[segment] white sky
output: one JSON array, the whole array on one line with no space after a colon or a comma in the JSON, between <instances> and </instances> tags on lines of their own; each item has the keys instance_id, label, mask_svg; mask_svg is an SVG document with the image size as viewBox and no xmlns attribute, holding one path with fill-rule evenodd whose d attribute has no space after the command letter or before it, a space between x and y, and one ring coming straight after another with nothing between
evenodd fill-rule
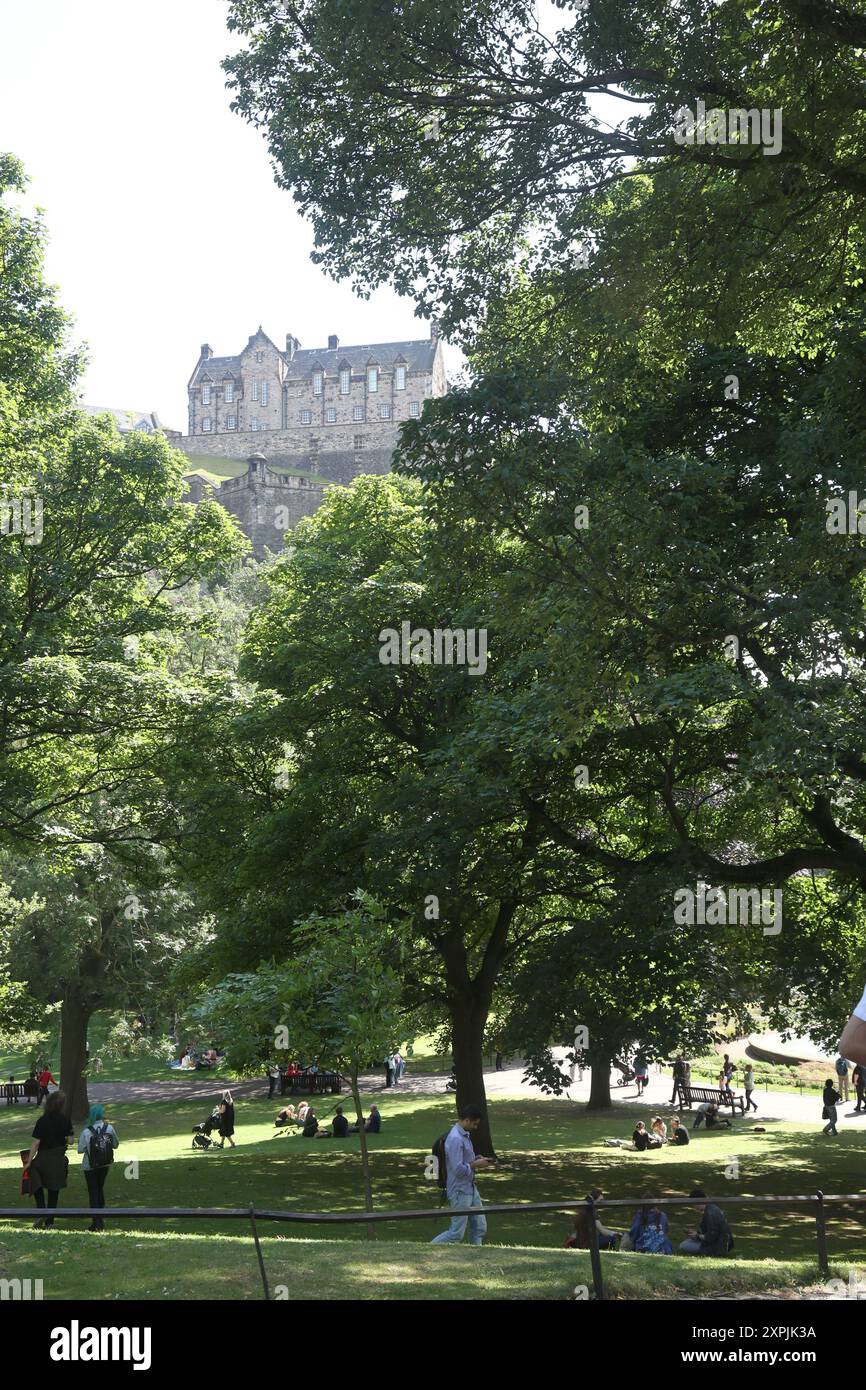
<instances>
[{"instance_id":1,"label":"white sky","mask_svg":"<svg viewBox=\"0 0 866 1390\"><path fill-rule=\"evenodd\" d=\"M264 139L230 110L220 62L237 42L225 29L223 0L0 0L0 147L20 157L31 180L28 201L44 209L49 235L47 273L75 321L75 338L86 343L90 363L82 393L89 404L156 411L170 427L186 430L186 384L205 340L218 355L239 352L260 323L281 348L289 330L307 347L325 345L330 332L347 343L426 337L428 324L415 318L411 303L383 289L365 302L328 278L308 260L313 237L288 194L275 188Z\"/></svg>"}]
</instances>

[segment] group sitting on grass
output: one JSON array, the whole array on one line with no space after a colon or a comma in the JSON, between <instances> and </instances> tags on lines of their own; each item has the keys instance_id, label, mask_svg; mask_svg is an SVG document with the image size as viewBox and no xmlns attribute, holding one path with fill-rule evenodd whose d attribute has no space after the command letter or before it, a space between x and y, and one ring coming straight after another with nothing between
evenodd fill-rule
<instances>
[{"instance_id":1,"label":"group sitting on grass","mask_svg":"<svg viewBox=\"0 0 866 1390\"><path fill-rule=\"evenodd\" d=\"M689 1143L689 1133L678 1117L673 1117L670 1135L668 1134L666 1122L659 1116L654 1116L649 1132L642 1120L636 1123L630 1144L628 1140L614 1138L605 1140L606 1146L630 1149L639 1152L662 1148L666 1143L681 1146Z\"/></svg>"},{"instance_id":2,"label":"group sitting on grass","mask_svg":"<svg viewBox=\"0 0 866 1390\"><path fill-rule=\"evenodd\" d=\"M342 1105L337 1105L330 1127L321 1126L313 1108L308 1102L302 1101L297 1108L290 1104L283 1107L278 1113L274 1121L275 1127L282 1129L290 1127L300 1128L302 1138L343 1138L350 1134L358 1133L359 1127L357 1123L350 1125L344 1114ZM377 1106L372 1104L368 1115L363 1123L364 1133L379 1133L381 1129L381 1115Z\"/></svg>"},{"instance_id":3,"label":"group sitting on grass","mask_svg":"<svg viewBox=\"0 0 866 1390\"><path fill-rule=\"evenodd\" d=\"M674 1248L669 1236L669 1222L666 1212L651 1204L645 1204L636 1210L628 1232L619 1232L606 1228L588 1204L574 1216L574 1233L564 1242L567 1249L591 1249L591 1225L594 1219L599 1250L632 1251L637 1253L674 1254ZM707 1200L703 1189L694 1188L689 1195L694 1199L704 1199L701 1220L697 1227L689 1230L686 1237L679 1245L679 1253L689 1255L726 1256L733 1248L733 1239L724 1213L714 1202ZM597 1203L604 1195L601 1189L593 1189L588 1198Z\"/></svg>"}]
</instances>

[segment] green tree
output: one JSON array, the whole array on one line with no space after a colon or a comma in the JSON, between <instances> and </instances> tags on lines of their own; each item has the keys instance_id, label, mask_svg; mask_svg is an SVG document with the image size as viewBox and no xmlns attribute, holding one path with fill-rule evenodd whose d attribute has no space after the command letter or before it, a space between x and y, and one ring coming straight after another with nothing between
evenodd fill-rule
<instances>
[{"instance_id":1,"label":"green tree","mask_svg":"<svg viewBox=\"0 0 866 1390\"><path fill-rule=\"evenodd\" d=\"M254 974L230 975L209 992L190 1013L190 1019L224 1041L232 1068L240 1072L273 1058L275 1048L290 1046L294 1054L311 1058L347 1077L356 1113L365 1210L373 1211L373 1194L359 1078L372 1059L382 1057L406 1031L406 1018L402 1009L399 964L405 946L398 928L388 922L383 908L364 894L358 894L355 906L333 917L311 916L298 925L291 962L262 965Z\"/></svg>"}]
</instances>

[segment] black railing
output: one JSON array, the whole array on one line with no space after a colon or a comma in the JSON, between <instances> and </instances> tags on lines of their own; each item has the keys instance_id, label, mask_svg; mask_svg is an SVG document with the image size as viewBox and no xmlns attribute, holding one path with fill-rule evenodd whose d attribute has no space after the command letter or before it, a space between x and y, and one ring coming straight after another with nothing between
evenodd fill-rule
<instances>
[{"instance_id":1,"label":"black railing","mask_svg":"<svg viewBox=\"0 0 866 1390\"><path fill-rule=\"evenodd\" d=\"M709 1202L723 1202L726 1207L772 1205L783 1207L814 1207L819 1272L826 1276L829 1271L826 1222L827 1208L832 1205L866 1206L866 1194L825 1194L820 1190L813 1195L725 1197L635 1197L533 1202L514 1204L487 1204L479 1208L455 1210L446 1206L422 1209L329 1213L258 1209L251 1203L247 1208L108 1207L95 1210L89 1207L35 1208L35 1218L61 1220L99 1217L103 1221L156 1220L242 1220L250 1223L266 1300L271 1298L256 1222L310 1225L380 1224L390 1222L449 1219L454 1215L518 1215L545 1212L572 1212L588 1209L589 1252L596 1300L604 1300L604 1285L595 1219L601 1210L647 1206L662 1208L683 1206L702 1207ZM30 1223L31 1217L18 1208L0 1208L0 1219Z\"/></svg>"}]
</instances>

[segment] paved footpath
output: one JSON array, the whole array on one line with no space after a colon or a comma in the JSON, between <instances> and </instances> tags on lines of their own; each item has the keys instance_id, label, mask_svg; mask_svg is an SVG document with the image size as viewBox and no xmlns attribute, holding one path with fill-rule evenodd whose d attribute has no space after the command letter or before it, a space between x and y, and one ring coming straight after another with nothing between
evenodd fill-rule
<instances>
[{"instance_id":1,"label":"paved footpath","mask_svg":"<svg viewBox=\"0 0 866 1390\"><path fill-rule=\"evenodd\" d=\"M88 1091L91 1101L104 1103L188 1100L212 1101L228 1086L234 1096L265 1098L268 1086L263 1077L236 1082L198 1072L188 1077L172 1076L153 1081L90 1081ZM754 1096L759 1108L744 1119L751 1124L759 1124L767 1120L787 1120L822 1128L820 1092L800 1093L792 1088L773 1091L755 1090ZM523 1066L485 1070L485 1087L488 1097L518 1097L551 1101L587 1101L590 1093L590 1074L585 1071L583 1081L575 1082L562 1097L548 1096L523 1080ZM614 1105L654 1107L666 1118L676 1111L671 1102L672 1082L669 1070L662 1073L651 1072L648 1087L640 1098L633 1084L622 1088L615 1084L621 1073L614 1071L611 1075L611 1094ZM380 1071L360 1078L364 1094L382 1093L384 1097L446 1095L447 1074L412 1076L410 1068L400 1085L388 1090ZM866 1112L855 1113L853 1100L838 1106L840 1126L852 1124L866 1128ZM337 1101L326 1094L317 1101L323 1106Z\"/></svg>"}]
</instances>

